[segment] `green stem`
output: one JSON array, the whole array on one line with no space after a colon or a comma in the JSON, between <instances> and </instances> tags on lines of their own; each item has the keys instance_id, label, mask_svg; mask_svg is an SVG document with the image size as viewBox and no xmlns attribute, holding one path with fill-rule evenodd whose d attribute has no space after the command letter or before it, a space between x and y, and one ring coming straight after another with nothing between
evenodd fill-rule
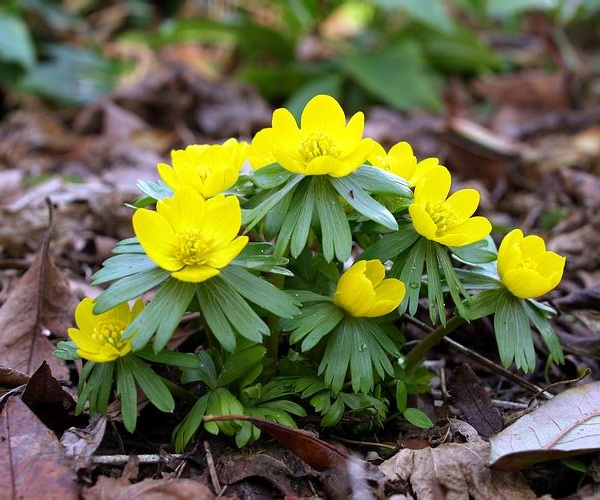
<instances>
[{"instance_id":1,"label":"green stem","mask_svg":"<svg viewBox=\"0 0 600 500\"><path fill-rule=\"evenodd\" d=\"M424 358L428 351L442 340L442 339L467 321L463 318L455 315L447 321L446 325L439 327L430 333L417 344L405 357L405 368L407 372L416 367L417 364Z\"/></svg>"}]
</instances>

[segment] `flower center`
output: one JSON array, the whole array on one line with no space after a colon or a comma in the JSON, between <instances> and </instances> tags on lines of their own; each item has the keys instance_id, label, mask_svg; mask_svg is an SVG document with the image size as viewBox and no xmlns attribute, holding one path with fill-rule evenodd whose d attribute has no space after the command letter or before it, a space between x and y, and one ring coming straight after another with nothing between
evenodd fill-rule
<instances>
[{"instance_id":1,"label":"flower center","mask_svg":"<svg viewBox=\"0 0 600 500\"><path fill-rule=\"evenodd\" d=\"M108 343L120 351L127 343L127 340L121 340L122 333L126 329L127 325L125 322L117 320L109 320L107 321L99 321L94 327L93 333L92 335L94 339L100 343Z\"/></svg>"},{"instance_id":2,"label":"flower center","mask_svg":"<svg viewBox=\"0 0 600 500\"><path fill-rule=\"evenodd\" d=\"M457 218L451 206L444 202L439 202L432 205L428 203L425 208L425 209L437 227L436 233L438 236L442 235L453 228L457 223Z\"/></svg>"},{"instance_id":3,"label":"flower center","mask_svg":"<svg viewBox=\"0 0 600 500\"><path fill-rule=\"evenodd\" d=\"M336 158L339 157L339 151L335 146L334 142L327 134L320 132L314 132L306 138L302 140L299 150L303 157L308 161L321 156L331 156Z\"/></svg>"},{"instance_id":4,"label":"flower center","mask_svg":"<svg viewBox=\"0 0 600 500\"><path fill-rule=\"evenodd\" d=\"M206 255L213 245L213 241L204 237L201 237L199 230L188 230L184 232L177 233L178 241L178 246L175 250L175 255L184 265L195 265L204 264L206 261Z\"/></svg>"},{"instance_id":5,"label":"flower center","mask_svg":"<svg viewBox=\"0 0 600 500\"><path fill-rule=\"evenodd\" d=\"M538 269L538 264L536 261L529 257L523 259L517 264L517 268L522 269L528 269L534 271Z\"/></svg>"}]
</instances>

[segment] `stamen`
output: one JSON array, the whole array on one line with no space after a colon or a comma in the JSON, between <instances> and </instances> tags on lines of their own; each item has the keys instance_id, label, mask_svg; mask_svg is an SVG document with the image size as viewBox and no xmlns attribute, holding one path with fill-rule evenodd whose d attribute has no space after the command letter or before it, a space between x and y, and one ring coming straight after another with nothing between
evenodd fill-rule
<instances>
[{"instance_id":1,"label":"stamen","mask_svg":"<svg viewBox=\"0 0 600 500\"><path fill-rule=\"evenodd\" d=\"M339 151L335 146L334 142L328 135L321 132L315 132L306 138L301 142L299 150L302 156L308 161L321 156L331 156L336 158L339 157Z\"/></svg>"},{"instance_id":2,"label":"stamen","mask_svg":"<svg viewBox=\"0 0 600 500\"><path fill-rule=\"evenodd\" d=\"M177 234L178 240L178 246L175 251L175 257L181 261L185 265L195 265L204 264L206 261L206 255L209 249L213 247L213 243L212 239L207 239L205 236L201 236L199 230L189 230Z\"/></svg>"}]
</instances>

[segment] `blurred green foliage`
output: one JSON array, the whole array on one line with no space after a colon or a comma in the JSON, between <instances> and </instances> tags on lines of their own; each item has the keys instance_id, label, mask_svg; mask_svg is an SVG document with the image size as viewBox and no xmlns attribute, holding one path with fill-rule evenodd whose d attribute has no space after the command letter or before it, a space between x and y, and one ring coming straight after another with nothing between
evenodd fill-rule
<instances>
[{"instance_id":1,"label":"blurred green foliage","mask_svg":"<svg viewBox=\"0 0 600 500\"><path fill-rule=\"evenodd\" d=\"M418 107L433 110L441 109L441 84L448 74L476 75L505 68L507 63L486 42L481 34L516 28L523 13L533 10L543 11L559 27L600 17L600 3L596 0L331 0L248 0L244 2L220 0L127 0L119 2L108 0L5 0L0 8L0 85L6 89L32 93L61 103L85 104L110 91L120 75L128 69L127 62L108 58L102 53L107 41L124 41L142 44L155 49L182 43L195 43L227 47L229 51L226 70L242 81L255 85L268 101L284 105L297 113L311 97L318 93L330 93L352 111L373 103L381 103L402 111ZM124 19L108 38L100 32L105 28L98 21L98 14L118 5Z\"/></svg>"}]
</instances>

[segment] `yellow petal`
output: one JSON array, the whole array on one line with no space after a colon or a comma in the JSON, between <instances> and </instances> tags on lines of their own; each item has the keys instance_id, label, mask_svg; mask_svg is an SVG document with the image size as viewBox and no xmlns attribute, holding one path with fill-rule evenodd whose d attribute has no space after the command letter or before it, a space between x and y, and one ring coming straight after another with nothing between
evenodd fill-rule
<instances>
[{"instance_id":1,"label":"yellow petal","mask_svg":"<svg viewBox=\"0 0 600 500\"><path fill-rule=\"evenodd\" d=\"M457 191L448 197L447 202L452 208L457 220L457 224L464 222L470 217L471 217L476 210L479 204L480 196L478 191L474 189L462 189Z\"/></svg>"},{"instance_id":2,"label":"yellow petal","mask_svg":"<svg viewBox=\"0 0 600 500\"><path fill-rule=\"evenodd\" d=\"M133 321L141 312L145 307L145 302L141 299L137 299L134 303L131 309L129 323L133 322Z\"/></svg>"},{"instance_id":3,"label":"yellow petal","mask_svg":"<svg viewBox=\"0 0 600 500\"><path fill-rule=\"evenodd\" d=\"M204 182L202 190L200 194L205 198L209 198L225 191L233 186L238 179L239 173L239 169L232 167L221 168L208 174Z\"/></svg>"},{"instance_id":4,"label":"yellow petal","mask_svg":"<svg viewBox=\"0 0 600 500\"><path fill-rule=\"evenodd\" d=\"M165 163L158 163L157 168L159 175L165 184L170 188L174 190L180 188L179 180L173 168L169 165Z\"/></svg>"},{"instance_id":5,"label":"yellow petal","mask_svg":"<svg viewBox=\"0 0 600 500\"><path fill-rule=\"evenodd\" d=\"M303 173L306 175L324 175L328 174L333 176L337 176L336 174L344 170L344 164L339 160L331 156L320 156L313 159L306 165Z\"/></svg>"},{"instance_id":6,"label":"yellow petal","mask_svg":"<svg viewBox=\"0 0 600 500\"><path fill-rule=\"evenodd\" d=\"M377 142L373 141L374 143L373 148L367 159L373 166L382 167L384 162L386 161L387 155L383 147Z\"/></svg>"},{"instance_id":7,"label":"yellow petal","mask_svg":"<svg viewBox=\"0 0 600 500\"><path fill-rule=\"evenodd\" d=\"M272 126L271 139L275 142L283 144L290 143L299 144L301 137L300 131L298 128L296 121L291 113L287 109L279 108L274 111L272 119Z\"/></svg>"},{"instance_id":8,"label":"yellow petal","mask_svg":"<svg viewBox=\"0 0 600 500\"><path fill-rule=\"evenodd\" d=\"M132 220L135 233L148 256L152 260L160 267L169 271L173 271L180 268L181 264L174 254L177 243L176 237L172 227L161 214L145 209L139 209L134 214Z\"/></svg>"},{"instance_id":9,"label":"yellow petal","mask_svg":"<svg viewBox=\"0 0 600 500\"><path fill-rule=\"evenodd\" d=\"M367 138L360 141L356 148L349 154L340 158L340 160L344 165L343 169L339 169L330 175L337 177L348 175L364 164L372 149L375 143L372 139Z\"/></svg>"},{"instance_id":10,"label":"yellow petal","mask_svg":"<svg viewBox=\"0 0 600 500\"><path fill-rule=\"evenodd\" d=\"M457 247L469 245L484 238L490 234L492 227L488 219L484 217L473 217L459 225L446 232L444 235L433 238L435 241L448 246L455 246Z\"/></svg>"},{"instance_id":11,"label":"yellow petal","mask_svg":"<svg viewBox=\"0 0 600 500\"><path fill-rule=\"evenodd\" d=\"M364 274L371 282L374 288L381 283L385 277L385 269L381 261L375 259L373 260L366 261L366 268Z\"/></svg>"},{"instance_id":12,"label":"yellow petal","mask_svg":"<svg viewBox=\"0 0 600 500\"><path fill-rule=\"evenodd\" d=\"M180 281L196 283L204 281L213 277L219 274L220 270L204 265L198 265L196 266L186 266L182 269L178 271L173 272L172 276Z\"/></svg>"},{"instance_id":13,"label":"yellow petal","mask_svg":"<svg viewBox=\"0 0 600 500\"><path fill-rule=\"evenodd\" d=\"M558 276L558 280L554 286L556 286L560 280L564 271L566 260L566 258L553 252L548 251L538 259L538 269L541 274L550 278Z\"/></svg>"},{"instance_id":14,"label":"yellow petal","mask_svg":"<svg viewBox=\"0 0 600 500\"><path fill-rule=\"evenodd\" d=\"M529 235L524 238L520 243L521 251L524 257L528 257L532 258L539 254L544 254L546 251L545 243L543 239L536 235Z\"/></svg>"},{"instance_id":15,"label":"yellow petal","mask_svg":"<svg viewBox=\"0 0 600 500\"><path fill-rule=\"evenodd\" d=\"M524 236L522 231L519 229L514 229L507 234L503 239L498 250L497 265L499 276L502 277L508 269L511 269L519 263L521 259L520 243Z\"/></svg>"},{"instance_id":16,"label":"yellow petal","mask_svg":"<svg viewBox=\"0 0 600 500\"><path fill-rule=\"evenodd\" d=\"M451 176L449 172L445 167L438 166L429 170L416 185L414 193L414 197L415 203L424 204L428 203L435 204L445 201L450 189L451 183Z\"/></svg>"},{"instance_id":17,"label":"yellow petal","mask_svg":"<svg viewBox=\"0 0 600 500\"><path fill-rule=\"evenodd\" d=\"M79 348L90 351L98 351L102 344L98 343L92 336L93 330L88 331L84 331L74 328L68 328L68 336Z\"/></svg>"},{"instance_id":18,"label":"yellow petal","mask_svg":"<svg viewBox=\"0 0 600 500\"><path fill-rule=\"evenodd\" d=\"M335 139L337 145L341 151L351 150L355 148L358 143L361 139L364 132L364 114L361 112L357 112L349 121L347 125L339 137ZM385 154L382 147L383 154Z\"/></svg>"},{"instance_id":19,"label":"yellow petal","mask_svg":"<svg viewBox=\"0 0 600 500\"><path fill-rule=\"evenodd\" d=\"M437 158L427 158L422 160L416 164L413 175L409 180L410 185L414 186L428 173L435 167L439 167L446 168L438 164L440 163Z\"/></svg>"},{"instance_id":20,"label":"yellow petal","mask_svg":"<svg viewBox=\"0 0 600 500\"><path fill-rule=\"evenodd\" d=\"M248 157L252 168L256 170L275 162L275 158L273 154L271 142L271 136L272 128L266 128L259 131L254 137L248 151Z\"/></svg>"},{"instance_id":21,"label":"yellow petal","mask_svg":"<svg viewBox=\"0 0 600 500\"><path fill-rule=\"evenodd\" d=\"M220 269L228 265L245 247L248 243L249 239L247 236L239 236L226 245L214 249L211 253L207 255L207 260L206 262L208 266Z\"/></svg>"},{"instance_id":22,"label":"yellow petal","mask_svg":"<svg viewBox=\"0 0 600 500\"><path fill-rule=\"evenodd\" d=\"M346 311L353 316L362 317L368 313L373 304L375 297L375 293L370 282L364 275L355 273L344 273L340 279L334 297L334 303Z\"/></svg>"},{"instance_id":23,"label":"yellow petal","mask_svg":"<svg viewBox=\"0 0 600 500\"><path fill-rule=\"evenodd\" d=\"M317 95L308 102L302 113L301 120L301 129L303 135L308 135L314 132L324 132L329 134L334 137L339 137L343 134L346 124L346 120L344 112L340 105L333 97L326 95Z\"/></svg>"},{"instance_id":24,"label":"yellow petal","mask_svg":"<svg viewBox=\"0 0 600 500\"><path fill-rule=\"evenodd\" d=\"M409 206L409 213L414 227L417 232L429 240L435 239L437 231L437 227L425 209L421 205L414 203Z\"/></svg>"},{"instance_id":25,"label":"yellow petal","mask_svg":"<svg viewBox=\"0 0 600 500\"><path fill-rule=\"evenodd\" d=\"M390 156L398 158L409 157L413 157L414 155L412 148L408 142L403 141L393 145L388 154Z\"/></svg>"},{"instance_id":26,"label":"yellow petal","mask_svg":"<svg viewBox=\"0 0 600 500\"><path fill-rule=\"evenodd\" d=\"M127 325L130 320L130 310L129 306L127 302L122 302L124 303L119 304L113 308L99 315L98 314L98 319L102 321L112 320L121 322Z\"/></svg>"},{"instance_id":27,"label":"yellow petal","mask_svg":"<svg viewBox=\"0 0 600 500\"><path fill-rule=\"evenodd\" d=\"M206 201L203 219L196 227L201 229L201 233L203 237L213 240L213 246L215 247L227 244L237 236L240 230L241 224L241 211L239 201L236 196L227 196L219 195Z\"/></svg>"},{"instance_id":28,"label":"yellow petal","mask_svg":"<svg viewBox=\"0 0 600 500\"><path fill-rule=\"evenodd\" d=\"M405 295L405 286L403 282L394 278L390 278L384 280L375 290L376 295L374 304L369 313L369 317L375 317L387 314L397 308L402 301Z\"/></svg>"},{"instance_id":29,"label":"yellow petal","mask_svg":"<svg viewBox=\"0 0 600 500\"><path fill-rule=\"evenodd\" d=\"M502 281L513 295L519 298L536 298L546 293L554 288L557 283L553 283L547 278L540 275L536 272L529 269L522 268L518 269L511 269L506 272L502 279Z\"/></svg>"},{"instance_id":30,"label":"yellow petal","mask_svg":"<svg viewBox=\"0 0 600 500\"><path fill-rule=\"evenodd\" d=\"M388 160L390 164L390 170L395 174L401 177L407 181L409 185L414 186L414 177L417 166L417 161L416 157L412 156L406 156L404 157L394 157Z\"/></svg>"},{"instance_id":31,"label":"yellow petal","mask_svg":"<svg viewBox=\"0 0 600 500\"><path fill-rule=\"evenodd\" d=\"M80 301L75 310L75 322L79 329L90 334L93 332L96 319L93 313L94 301L90 298L85 298Z\"/></svg>"},{"instance_id":32,"label":"yellow petal","mask_svg":"<svg viewBox=\"0 0 600 500\"><path fill-rule=\"evenodd\" d=\"M183 232L201 227L205 218L204 214L205 210L205 199L195 190L189 187L185 187L175 192L171 200L171 212L169 222L177 232ZM155 233L155 239L157 234L162 233Z\"/></svg>"},{"instance_id":33,"label":"yellow petal","mask_svg":"<svg viewBox=\"0 0 600 500\"><path fill-rule=\"evenodd\" d=\"M275 159L282 167L291 172L302 174L305 172L305 162L298 154L297 149L291 152L289 148L284 148L274 143L272 151Z\"/></svg>"}]
</instances>

